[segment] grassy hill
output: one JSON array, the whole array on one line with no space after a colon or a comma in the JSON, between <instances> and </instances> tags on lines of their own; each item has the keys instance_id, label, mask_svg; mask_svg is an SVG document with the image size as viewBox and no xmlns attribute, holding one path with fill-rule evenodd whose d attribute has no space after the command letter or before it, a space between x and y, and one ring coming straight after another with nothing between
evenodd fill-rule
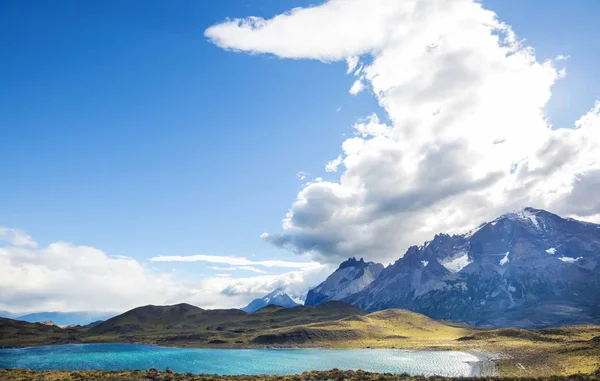
<instances>
[{"instance_id":1,"label":"grassy hill","mask_svg":"<svg viewBox=\"0 0 600 381\"><path fill-rule=\"evenodd\" d=\"M532 377L550 374L565 375L590 372L600 368L600 326L587 326L572 326L535 330L516 329L512 328L488 330L482 330L458 339L463 349L475 348L502 354L496 362L501 375L519 377Z\"/></svg>"},{"instance_id":2,"label":"grassy hill","mask_svg":"<svg viewBox=\"0 0 600 381\"><path fill-rule=\"evenodd\" d=\"M236 309L205 310L186 304L180 304L172 306L144 306L131 310L89 329L83 334L88 342L133 342L154 343L164 345L191 346L247 346L254 335L265 330L339 319L347 316L367 313L355 307L341 302L330 302L314 307L299 306L288 308L270 305L254 313L249 313Z\"/></svg>"},{"instance_id":3,"label":"grassy hill","mask_svg":"<svg viewBox=\"0 0 600 381\"><path fill-rule=\"evenodd\" d=\"M423 315L405 310L392 309L368 314L354 315L334 321L319 322L284 328L267 330L251 340L252 344L273 345L316 345L332 347L393 347L414 348L452 345L454 340L472 333L470 329L454 327L445 324L428 318Z\"/></svg>"}]
</instances>

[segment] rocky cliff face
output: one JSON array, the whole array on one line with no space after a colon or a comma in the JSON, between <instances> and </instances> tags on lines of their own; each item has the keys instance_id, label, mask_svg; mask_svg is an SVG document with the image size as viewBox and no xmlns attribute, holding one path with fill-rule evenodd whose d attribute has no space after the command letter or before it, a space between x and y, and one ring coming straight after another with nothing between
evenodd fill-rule
<instances>
[{"instance_id":1,"label":"rocky cliff face","mask_svg":"<svg viewBox=\"0 0 600 381\"><path fill-rule=\"evenodd\" d=\"M377 278L383 269L383 265L378 263L366 262L362 259L358 260L351 258L341 264L337 270L333 273L323 282L313 289L308 292L305 305L312 306L317 305L330 300L340 300L360 291L366 287Z\"/></svg>"},{"instance_id":2,"label":"rocky cliff face","mask_svg":"<svg viewBox=\"0 0 600 381\"><path fill-rule=\"evenodd\" d=\"M517 213L506 214L464 235L436 235L433 240L419 247L411 246L403 257L387 268L371 283L361 291L344 298L348 302L369 311L391 308L406 308L436 319L454 320L485 327L536 327L588 323L600 323L600 225L563 218L543 210L526 208Z\"/></svg>"}]
</instances>

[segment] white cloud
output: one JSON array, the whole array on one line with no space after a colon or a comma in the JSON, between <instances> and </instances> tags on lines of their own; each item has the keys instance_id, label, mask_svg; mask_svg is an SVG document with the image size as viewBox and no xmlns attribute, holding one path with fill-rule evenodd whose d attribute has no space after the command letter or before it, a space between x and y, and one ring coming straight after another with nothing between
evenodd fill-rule
<instances>
[{"instance_id":1,"label":"white cloud","mask_svg":"<svg viewBox=\"0 0 600 381\"><path fill-rule=\"evenodd\" d=\"M227 267L225 267L211 266L210 269L218 271L229 271L244 270L253 272L258 273L266 273L266 271L255 268L257 267L247 266Z\"/></svg>"},{"instance_id":2,"label":"white cloud","mask_svg":"<svg viewBox=\"0 0 600 381\"><path fill-rule=\"evenodd\" d=\"M307 8L297 8L268 20L253 18L229 20L211 27L204 32L212 42L225 49L270 54L284 58L315 59L327 62L346 60L349 70L364 62L358 81L370 87L386 114L384 123L374 114L354 126L356 134L342 143L345 169L338 182L310 182L300 191L282 223L283 233L261 235L265 240L298 253L310 253L316 260L334 263L355 254L386 262L400 257L409 245L422 242L439 232L461 232L523 205L545 208L566 215L592 220L600 220L600 203L595 195L600 185L600 128L598 104L576 123L577 128L552 129L546 119L545 109L553 84L563 75L554 65L555 61L539 62L532 48L522 45L510 27L500 21L478 1L468 0L399 1L395 0L331 0L321 5ZM355 83L353 93L361 86Z\"/></svg>"},{"instance_id":3,"label":"white cloud","mask_svg":"<svg viewBox=\"0 0 600 381\"><path fill-rule=\"evenodd\" d=\"M359 62L359 58L358 56L354 56L346 59L347 67L348 65L347 74L349 74L357 68Z\"/></svg>"},{"instance_id":4,"label":"white cloud","mask_svg":"<svg viewBox=\"0 0 600 381\"><path fill-rule=\"evenodd\" d=\"M238 266L237 269L249 271L257 273L266 273L266 271L255 268L257 267L247 266Z\"/></svg>"},{"instance_id":5,"label":"white cloud","mask_svg":"<svg viewBox=\"0 0 600 381\"><path fill-rule=\"evenodd\" d=\"M364 82L363 84L362 79L357 79L350 88L349 93L353 95L356 95L364 89L365 87Z\"/></svg>"},{"instance_id":6,"label":"white cloud","mask_svg":"<svg viewBox=\"0 0 600 381\"><path fill-rule=\"evenodd\" d=\"M298 172L296 176L299 180L305 180L307 178L307 174L303 172Z\"/></svg>"},{"instance_id":7,"label":"white cloud","mask_svg":"<svg viewBox=\"0 0 600 381\"><path fill-rule=\"evenodd\" d=\"M37 243L32 239L32 237L20 229L14 229L0 226L0 242L3 241L15 246L37 247Z\"/></svg>"},{"instance_id":8,"label":"white cloud","mask_svg":"<svg viewBox=\"0 0 600 381\"><path fill-rule=\"evenodd\" d=\"M204 262L224 264L235 266L258 266L271 267L294 268L306 268L315 265L311 262L295 262L276 260L253 261L243 257L218 256L198 254L199 255L185 256L158 256L150 258L149 261L160 262Z\"/></svg>"},{"instance_id":9,"label":"white cloud","mask_svg":"<svg viewBox=\"0 0 600 381\"><path fill-rule=\"evenodd\" d=\"M209 268L216 271L233 271L237 270L237 267L224 267L214 266L210 266Z\"/></svg>"},{"instance_id":10,"label":"white cloud","mask_svg":"<svg viewBox=\"0 0 600 381\"><path fill-rule=\"evenodd\" d=\"M295 297L303 297L310 287L319 283L331 272L332 268L314 263L302 264L294 262L274 261L265 261L261 264L266 267L282 266L296 268L283 274L238 278L233 278L230 273L222 273L201 279L187 279L170 271L163 273L127 256L109 255L93 247L75 245L64 242L53 242L46 247L36 248L21 243L32 241L30 237L20 230L24 236L29 237L29 241L16 240L14 244L0 248L0 309L17 312L52 311L102 311L121 312L142 305L151 304L160 305L186 302L205 308L232 308L244 306L251 300L264 295L279 287ZM263 272L251 266L243 264L231 268L256 272ZM220 268L221 271L229 271L229 268ZM244 262L237 258L235 263ZM15 228L8 231L19 231Z\"/></svg>"},{"instance_id":11,"label":"white cloud","mask_svg":"<svg viewBox=\"0 0 600 381\"><path fill-rule=\"evenodd\" d=\"M326 172L337 172L338 167L342 164L343 160L342 156L340 155L335 159L333 160L328 162L325 168Z\"/></svg>"},{"instance_id":12,"label":"white cloud","mask_svg":"<svg viewBox=\"0 0 600 381\"><path fill-rule=\"evenodd\" d=\"M121 258L112 258L99 250L89 246L77 246L64 242L55 242L46 247L37 249L14 246L0 248L0 288L2 292L0 308L15 311L45 310L50 311L121 310L137 305L147 304L151 302L165 302L178 292L173 286L173 281L169 274L155 274L133 259Z\"/></svg>"},{"instance_id":13,"label":"white cloud","mask_svg":"<svg viewBox=\"0 0 600 381\"><path fill-rule=\"evenodd\" d=\"M335 270L335 266L323 265L314 263L311 267L298 271L293 271L279 275L265 275L233 280L221 291L221 294L232 297L254 295L254 298L263 296L279 288L283 290L296 300L303 300L310 287L314 287L322 281Z\"/></svg>"}]
</instances>

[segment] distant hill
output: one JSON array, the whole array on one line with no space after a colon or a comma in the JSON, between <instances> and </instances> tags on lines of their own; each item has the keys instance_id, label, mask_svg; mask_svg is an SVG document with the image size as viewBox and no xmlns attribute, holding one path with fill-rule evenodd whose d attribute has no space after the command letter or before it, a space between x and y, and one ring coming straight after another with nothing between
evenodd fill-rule
<instances>
[{"instance_id":1,"label":"distant hill","mask_svg":"<svg viewBox=\"0 0 600 381\"><path fill-rule=\"evenodd\" d=\"M179 304L171 306L144 306L133 309L88 329L85 334L89 341L138 342L159 343L167 345L206 345L241 344L249 336L262 330L338 319L357 314L361 315L367 313L360 309L342 302L330 302L314 307L297 306L290 308L270 305L250 314L238 309L205 310L188 304Z\"/></svg>"},{"instance_id":2,"label":"distant hill","mask_svg":"<svg viewBox=\"0 0 600 381\"><path fill-rule=\"evenodd\" d=\"M14 347L44 345L51 345L71 343L77 343L82 341L80 332L75 329L64 329L54 325L48 325L40 323L33 323L5 318L0 318L0 347Z\"/></svg>"},{"instance_id":3,"label":"distant hill","mask_svg":"<svg viewBox=\"0 0 600 381\"><path fill-rule=\"evenodd\" d=\"M300 305L293 301L282 289L277 289L261 298L254 299L251 303L240 309L246 312L254 312L260 309L269 305L274 305L289 308L294 307Z\"/></svg>"},{"instance_id":4,"label":"distant hill","mask_svg":"<svg viewBox=\"0 0 600 381\"><path fill-rule=\"evenodd\" d=\"M8 312L10 311L0 310L0 318L6 318L13 319L21 315L23 314Z\"/></svg>"},{"instance_id":5,"label":"distant hill","mask_svg":"<svg viewBox=\"0 0 600 381\"><path fill-rule=\"evenodd\" d=\"M214 346L230 346L243 347L251 345L251 339L262 331L335 320L350 316L363 315L367 312L343 302L327 302L315 307L299 306L288 308L272 305L263 308L253 313L247 313L238 309L228 309L206 310L187 304L180 304L168 306L157 306L151 305L138 307L93 326L78 326L61 328L55 325L45 325L41 323L32 323L4 318L0 318L0 346L22 346L45 345L60 343L103 342L142 343L181 346L209 347Z\"/></svg>"},{"instance_id":6,"label":"distant hill","mask_svg":"<svg viewBox=\"0 0 600 381\"><path fill-rule=\"evenodd\" d=\"M104 322L103 320L98 320L93 322L92 322L86 325L81 326L81 327L88 328L94 327Z\"/></svg>"},{"instance_id":7,"label":"distant hill","mask_svg":"<svg viewBox=\"0 0 600 381\"><path fill-rule=\"evenodd\" d=\"M60 326L77 325L83 326L99 320L106 320L115 315L111 314L99 312L38 312L12 317L15 319L34 323L39 322L51 321Z\"/></svg>"},{"instance_id":8,"label":"distant hill","mask_svg":"<svg viewBox=\"0 0 600 381\"><path fill-rule=\"evenodd\" d=\"M170 306L159 306L149 305L135 308L124 313L111 318L89 329L89 333L93 335L112 333L117 334L138 331L146 331L176 326L180 325L185 326L189 324L196 323L201 314L205 311L201 308L183 303Z\"/></svg>"}]
</instances>

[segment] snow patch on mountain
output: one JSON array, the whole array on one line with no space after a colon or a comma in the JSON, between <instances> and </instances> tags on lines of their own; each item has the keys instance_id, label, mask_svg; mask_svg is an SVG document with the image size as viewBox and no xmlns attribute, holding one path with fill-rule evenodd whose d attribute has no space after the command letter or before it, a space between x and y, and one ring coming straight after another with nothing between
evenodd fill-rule
<instances>
[{"instance_id":1,"label":"snow patch on mountain","mask_svg":"<svg viewBox=\"0 0 600 381\"><path fill-rule=\"evenodd\" d=\"M574 263L582 259L582 257L572 258L573 257L568 257L562 256L564 257L559 257L558 259L564 262L569 263Z\"/></svg>"},{"instance_id":2,"label":"snow patch on mountain","mask_svg":"<svg viewBox=\"0 0 600 381\"><path fill-rule=\"evenodd\" d=\"M509 257L509 253L511 252L506 252L505 256L499 261L499 264L503 266L510 262Z\"/></svg>"},{"instance_id":3,"label":"snow patch on mountain","mask_svg":"<svg viewBox=\"0 0 600 381\"><path fill-rule=\"evenodd\" d=\"M482 223L484 224L481 224L477 227L466 233L464 236L467 239L471 238L471 237L487 225L488 224Z\"/></svg>"},{"instance_id":4,"label":"snow patch on mountain","mask_svg":"<svg viewBox=\"0 0 600 381\"><path fill-rule=\"evenodd\" d=\"M473 262L469 259L468 252L459 252L458 255L442 261L440 263L448 270L454 273L459 272L468 265Z\"/></svg>"}]
</instances>

